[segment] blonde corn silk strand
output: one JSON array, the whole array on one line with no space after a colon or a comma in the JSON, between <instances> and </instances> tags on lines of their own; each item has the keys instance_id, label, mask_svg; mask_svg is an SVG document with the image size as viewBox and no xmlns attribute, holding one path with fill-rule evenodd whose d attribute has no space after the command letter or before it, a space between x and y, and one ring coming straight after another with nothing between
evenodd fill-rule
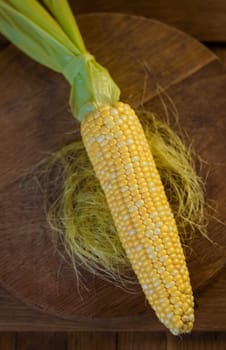
<instances>
[{"instance_id":1,"label":"blonde corn silk strand","mask_svg":"<svg viewBox=\"0 0 226 350\"><path fill-rule=\"evenodd\" d=\"M63 180L62 191L48 208L48 219L51 226L61 237L67 252L71 258L79 279L79 267L81 266L90 272L100 276L105 279L130 291L135 290L136 281L130 274L130 264L118 236L103 192L93 170L82 142L80 140L66 146L55 154L51 160L50 170L56 167L60 169ZM187 148L179 137L166 122L162 122L151 112L138 112L146 137L164 185L168 199L175 217L182 242L189 247L192 239L197 231L205 236L206 232L203 187L202 181L196 172L191 148Z\"/></svg>"}]
</instances>

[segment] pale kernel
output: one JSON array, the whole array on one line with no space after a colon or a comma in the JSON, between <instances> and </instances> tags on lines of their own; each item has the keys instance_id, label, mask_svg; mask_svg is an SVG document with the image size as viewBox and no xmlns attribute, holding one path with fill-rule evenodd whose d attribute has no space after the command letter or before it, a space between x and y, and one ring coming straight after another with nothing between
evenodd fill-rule
<instances>
[{"instance_id":1,"label":"pale kernel","mask_svg":"<svg viewBox=\"0 0 226 350\"><path fill-rule=\"evenodd\" d=\"M126 142L127 145L132 145L133 144L133 140L132 139L128 139Z\"/></svg>"},{"instance_id":2,"label":"pale kernel","mask_svg":"<svg viewBox=\"0 0 226 350\"><path fill-rule=\"evenodd\" d=\"M140 244L135 247L136 252L138 252L142 250L143 246Z\"/></svg>"},{"instance_id":3,"label":"pale kernel","mask_svg":"<svg viewBox=\"0 0 226 350\"><path fill-rule=\"evenodd\" d=\"M132 213L135 211L136 211L137 208L135 207L129 207L129 212Z\"/></svg>"},{"instance_id":4,"label":"pale kernel","mask_svg":"<svg viewBox=\"0 0 226 350\"><path fill-rule=\"evenodd\" d=\"M131 158L132 162L135 162L139 160L139 157L137 156L135 156Z\"/></svg>"},{"instance_id":5,"label":"pale kernel","mask_svg":"<svg viewBox=\"0 0 226 350\"><path fill-rule=\"evenodd\" d=\"M155 229L153 232L155 235L159 235L160 231L159 229Z\"/></svg>"},{"instance_id":6,"label":"pale kernel","mask_svg":"<svg viewBox=\"0 0 226 350\"><path fill-rule=\"evenodd\" d=\"M144 201L142 200L138 200L140 201L136 201L136 203L135 203L138 208L142 207L144 205Z\"/></svg>"},{"instance_id":7,"label":"pale kernel","mask_svg":"<svg viewBox=\"0 0 226 350\"><path fill-rule=\"evenodd\" d=\"M118 113L117 109L113 108L110 109L110 113L113 117L114 116L118 115Z\"/></svg>"}]
</instances>

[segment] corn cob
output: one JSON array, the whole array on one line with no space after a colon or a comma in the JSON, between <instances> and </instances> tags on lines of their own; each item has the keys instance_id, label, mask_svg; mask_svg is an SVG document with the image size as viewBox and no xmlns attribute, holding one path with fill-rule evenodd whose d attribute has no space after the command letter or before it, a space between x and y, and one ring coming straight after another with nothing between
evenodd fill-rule
<instances>
[{"instance_id":1,"label":"corn cob","mask_svg":"<svg viewBox=\"0 0 226 350\"><path fill-rule=\"evenodd\" d=\"M168 202L167 198L141 125L134 111L126 104L119 102L112 106L104 105L84 118L81 124L81 133L88 155L105 194L121 241L144 292L149 302L161 321L175 335L191 331L194 319L193 308L193 296L183 251L174 218Z\"/></svg>"}]
</instances>

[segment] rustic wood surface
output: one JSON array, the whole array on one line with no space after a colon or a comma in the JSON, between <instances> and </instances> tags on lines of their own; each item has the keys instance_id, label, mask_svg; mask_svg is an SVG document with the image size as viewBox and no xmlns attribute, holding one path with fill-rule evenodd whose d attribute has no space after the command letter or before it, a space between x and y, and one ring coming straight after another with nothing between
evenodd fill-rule
<instances>
[{"instance_id":1,"label":"rustic wood surface","mask_svg":"<svg viewBox=\"0 0 226 350\"><path fill-rule=\"evenodd\" d=\"M4 167L0 177L1 199L1 228L0 233L1 255L0 279L4 286L27 303L39 308L65 317L74 316L75 320L70 322L88 326L119 328L126 324L134 327L145 322L149 329L162 329L145 303L142 293L130 295L88 275L86 280L92 288L81 299L76 287L76 281L72 270L54 250L51 241L51 234L46 223L43 205L42 174L39 164L48 154L76 137L77 123L73 121L67 109L68 87L61 77L36 64L21 54L13 47L9 46L3 50L0 56L1 84L1 108L0 123L2 132L0 160ZM225 164L224 151L226 146L224 137L225 129L223 114L226 102L223 92L225 88L226 82L221 65L215 56L203 46L183 33L154 21L118 15L91 15L79 18L79 23L89 48L103 64L107 66L123 90L122 98L136 107L143 106L152 110L162 116L163 110L157 86L174 98L181 118L181 122L189 138L193 140L195 148L208 163L209 176L207 183L208 196L218 204L218 217L224 221L224 198L221 186L224 179ZM194 289L202 286L223 266L225 259L224 250L203 239L194 242L194 253L188 260ZM210 224L209 236L224 247L225 241L225 227L213 220ZM90 319L99 315L112 317L108 323L103 319ZM199 309L197 315L197 330L199 326ZM78 315L87 316L82 322ZM111 31L116 25L118 29L117 33ZM120 67L116 58L120 56ZM139 54L138 61L134 52ZM109 309L109 297L112 301ZM51 129L51 136L46 137ZM219 119L215 120L216 112ZM121 49L127 47L126 52ZM144 31L146 36L141 36Z\"/></svg>"},{"instance_id":2,"label":"rustic wood surface","mask_svg":"<svg viewBox=\"0 0 226 350\"><path fill-rule=\"evenodd\" d=\"M213 332L208 334L196 333L184 337L176 338L171 335L160 332L149 333L147 332L123 332L119 333L97 332L86 332L68 333L64 332L60 333L41 333L37 332L33 333L0 333L0 350L84 350L168 350L225 350L226 346L226 334Z\"/></svg>"},{"instance_id":3,"label":"rustic wood surface","mask_svg":"<svg viewBox=\"0 0 226 350\"><path fill-rule=\"evenodd\" d=\"M112 332L103 332L105 333L99 332L80 332L76 333L69 333L68 335L68 339L67 350L75 350L73 349L80 350L88 349L97 350L115 350L117 345L117 342L116 333Z\"/></svg>"},{"instance_id":4,"label":"rustic wood surface","mask_svg":"<svg viewBox=\"0 0 226 350\"><path fill-rule=\"evenodd\" d=\"M226 43L219 45L221 44L216 44L210 43L209 46L210 50L212 50L218 57L219 58L224 69L225 72L226 66Z\"/></svg>"},{"instance_id":5,"label":"rustic wood surface","mask_svg":"<svg viewBox=\"0 0 226 350\"><path fill-rule=\"evenodd\" d=\"M49 315L46 313L35 310L26 305L9 294L5 289L1 288L0 291L0 331L44 331L48 332L57 331L110 331L148 331L152 332L165 330L164 328L156 318L146 314L142 317L131 317L104 319L100 318L95 320L91 319L87 320L82 318L78 319L63 319L59 317ZM196 319L194 331L226 331L226 324L225 320L226 308L225 296L226 284L226 268L224 268L206 288L198 292L195 298L197 306L196 309Z\"/></svg>"},{"instance_id":6,"label":"rustic wood surface","mask_svg":"<svg viewBox=\"0 0 226 350\"><path fill-rule=\"evenodd\" d=\"M159 20L163 22L174 26L196 37L202 41L211 41L220 42L226 41L226 29L225 25L226 21L226 2L223 0L210 0L206 1L196 0L185 0L181 1L175 0L155 0L151 1L145 0L116 0L112 1L98 0L88 0L84 1L80 0L70 0L70 1L75 13L106 12L114 12L140 15Z\"/></svg>"},{"instance_id":7,"label":"rustic wood surface","mask_svg":"<svg viewBox=\"0 0 226 350\"><path fill-rule=\"evenodd\" d=\"M180 1L176 0L155 0L151 1L145 0L116 0L112 1L98 0L69 0L73 9L75 14L95 13L100 12L121 13L144 16L152 19L156 19L180 29L202 41L209 42L226 42L226 29L225 25L226 19L226 2L223 0L210 0L206 1L196 0L184 0ZM0 36L0 48L2 43L5 43L5 39Z\"/></svg>"},{"instance_id":8,"label":"rustic wood surface","mask_svg":"<svg viewBox=\"0 0 226 350\"><path fill-rule=\"evenodd\" d=\"M144 333L140 332L141 333L133 332L123 332L118 335L118 350L149 350L151 344L151 349L154 350L165 350L166 348L166 339L165 334L161 333L147 333L149 332Z\"/></svg>"},{"instance_id":9,"label":"rustic wood surface","mask_svg":"<svg viewBox=\"0 0 226 350\"><path fill-rule=\"evenodd\" d=\"M17 333L16 340L14 344L15 347L12 347L12 350L14 349L29 350L64 350L68 349L68 345L67 334L63 333L54 333L52 332L44 334L42 333L38 333L32 332L28 334L29 333L20 332L22 333Z\"/></svg>"},{"instance_id":10,"label":"rustic wood surface","mask_svg":"<svg viewBox=\"0 0 226 350\"><path fill-rule=\"evenodd\" d=\"M167 339L165 349L163 346L163 349L172 350L225 350L226 346L226 334L224 333L213 333L205 334L201 333L197 333L183 338L176 338L170 335L167 335Z\"/></svg>"},{"instance_id":11,"label":"rustic wood surface","mask_svg":"<svg viewBox=\"0 0 226 350\"><path fill-rule=\"evenodd\" d=\"M0 350L13 350L15 349L16 337L16 333L12 333L8 332L9 333L4 332L6 333L0 333Z\"/></svg>"},{"instance_id":12,"label":"rustic wood surface","mask_svg":"<svg viewBox=\"0 0 226 350\"><path fill-rule=\"evenodd\" d=\"M131 350L145 349L149 349L188 350L204 349L209 350L222 350L226 349L226 337L225 333L195 333L187 338L178 340L168 334L166 338L165 333L136 333L134 332L124 333L115 334L115 345L114 349L119 349L119 343ZM34 329L44 331L53 330L56 319L32 310L11 297L2 289L0 292L0 330L9 330L14 331ZM226 13L220 11L220 15L207 9L201 17L199 11L194 13L192 17L188 18L187 14L178 17L178 11L173 8L174 2L170 2L171 12L172 17L168 16L167 21L174 24L180 28L184 28L203 40L206 38L202 36L203 30L208 33L208 40L219 40L223 35L225 41L224 25L219 25ZM0 350L10 350L33 349L31 350L41 349L42 344L48 344L48 349L57 349L56 343L50 347L49 342L49 334L44 333L32 334L23 332L22 336L26 341L26 346L22 343L16 340L20 338L20 334L14 333L0 333ZM219 329L220 322L225 324L224 315L226 312L225 305L226 303L222 293L226 290L225 280L226 270L217 277L217 285L213 281L211 294L208 288L207 295L201 301L204 305L208 298L212 300L210 307L212 314L218 313L219 315L215 329ZM67 337L67 333L61 333L65 338L64 346L61 341L61 350L72 349L77 349L76 337L81 339L87 333L70 333ZM209 46L223 61L224 67L226 67L226 48L222 45L213 45L212 42ZM208 325L204 320L209 317L203 310L199 324L204 321L203 329L208 330L212 330L211 318L207 321ZM106 341L104 333L98 332L100 349L102 337L104 345ZM67 330L67 321L65 327L59 326L60 323L64 323L66 321L58 319L58 330ZM216 0L214 4L224 6L223 0ZM90 10L90 8L85 1L82 6L87 6L84 12ZM96 348L96 341L94 340L92 347L88 350L92 350ZM161 18L162 7L159 7L159 16L155 18ZM133 10L136 14L140 9L139 5ZM208 6L209 3L202 2L200 6ZM192 27L194 21L199 26ZM55 338L55 333L50 333L51 337ZM194 6L190 0L188 6ZM183 15L183 6L179 4ZM214 301L217 306L217 310L215 312ZM91 7L95 0L88 4ZM41 345L37 338L42 339ZM109 6L107 1L103 6ZM159 336L161 340L161 345L158 341ZM111 2L113 7L115 6L115 2ZM152 12L148 16L153 17ZM168 8L162 10L167 12ZM127 3L128 8L131 2ZM1 47L1 37L0 39L0 48ZM151 7L153 2L149 3ZM81 4L79 4L79 9L81 8ZM157 336L157 346L156 343L156 335ZM203 19L205 23L203 27ZM16 316L14 320L14 313ZM82 346L80 341L80 347Z\"/></svg>"}]
</instances>

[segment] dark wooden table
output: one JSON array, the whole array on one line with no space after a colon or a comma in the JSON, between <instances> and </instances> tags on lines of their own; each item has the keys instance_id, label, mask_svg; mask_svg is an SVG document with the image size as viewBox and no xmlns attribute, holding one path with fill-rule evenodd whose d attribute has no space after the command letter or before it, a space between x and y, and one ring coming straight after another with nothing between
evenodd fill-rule
<instances>
[{"instance_id":1,"label":"dark wooden table","mask_svg":"<svg viewBox=\"0 0 226 350\"><path fill-rule=\"evenodd\" d=\"M125 320L124 325L110 322L105 324L97 322L94 329L93 322L88 323L80 321L66 320L35 310L27 306L8 293L4 288L0 289L0 329L2 333L0 339L0 350L23 349L69 349L121 349L126 350L149 349L151 344L151 349L213 349L226 349L226 305L226 269L223 269L214 279L208 287L198 293L196 299L199 310L198 315L197 326L194 333L181 339L173 337L164 331L160 324L156 323L152 325L137 321L131 323L129 319ZM212 16L205 13L204 19L199 22L199 26L193 24L192 31L185 20L187 6L177 10L176 2L172 1L172 6L168 22L177 24L176 19L179 13L178 26L187 30L202 40L214 40L214 44L208 43L209 48L219 56L225 65L226 50L223 45L217 42L225 40L226 34L213 24ZM148 14L164 19L166 15L166 5L163 0L161 5L148 8ZM224 5L222 1L215 2L216 16L226 19L226 15L220 15ZM111 6L101 4L103 10L119 9L120 4L116 2ZM147 12L147 7L144 0L140 7L139 11ZM3 56L7 45L3 39L1 43ZM135 3L130 1L129 12L134 11ZM198 23L197 16L188 19L193 23ZM86 12L87 8L80 2L79 6ZM195 5L189 2L189 9L194 9ZM205 303L208 299L208 308L204 307ZM125 10L124 4L120 9ZM95 5L89 4L91 9ZM204 5L200 6L202 11ZM210 3L210 8L214 5ZM28 331L32 333L23 333Z\"/></svg>"}]
</instances>

